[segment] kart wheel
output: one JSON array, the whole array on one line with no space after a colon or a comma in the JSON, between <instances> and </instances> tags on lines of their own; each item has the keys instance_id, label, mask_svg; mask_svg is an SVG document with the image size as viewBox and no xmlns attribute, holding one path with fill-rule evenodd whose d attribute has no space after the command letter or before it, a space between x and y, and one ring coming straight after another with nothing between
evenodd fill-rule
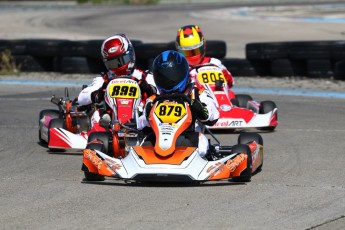
<instances>
[{"instance_id":1,"label":"kart wheel","mask_svg":"<svg viewBox=\"0 0 345 230\"><path fill-rule=\"evenodd\" d=\"M259 144L263 146L263 139L261 135L257 133L241 133L239 137L238 138L238 144L246 144L250 143L254 141ZM263 160L261 164L261 166L260 164L256 170L256 171L261 169L263 165Z\"/></svg>"},{"instance_id":2,"label":"kart wheel","mask_svg":"<svg viewBox=\"0 0 345 230\"><path fill-rule=\"evenodd\" d=\"M259 144L262 145L263 145L263 140L262 136L257 133L241 133L238 138L238 144L246 144L250 143L254 141Z\"/></svg>"},{"instance_id":3,"label":"kart wheel","mask_svg":"<svg viewBox=\"0 0 345 230\"><path fill-rule=\"evenodd\" d=\"M48 144L50 140L50 132L49 130L52 128L65 128L65 120L61 118L55 118L53 119L52 119L49 125L48 131ZM60 152L65 150L62 149L50 148L48 149L52 152Z\"/></svg>"},{"instance_id":4,"label":"kart wheel","mask_svg":"<svg viewBox=\"0 0 345 230\"><path fill-rule=\"evenodd\" d=\"M98 149L97 150L101 151L111 157L113 157L112 154L109 153L109 135L107 133L101 132L92 132L88 138L88 143L90 143L96 140L102 142L104 147L102 150Z\"/></svg>"},{"instance_id":5,"label":"kart wheel","mask_svg":"<svg viewBox=\"0 0 345 230\"><path fill-rule=\"evenodd\" d=\"M104 181L105 179L106 178L102 175L92 173L88 171L87 167L83 164L82 166L82 170L84 171L85 180L88 181ZM104 150L104 146L103 144L93 143L92 144L88 144L86 147L86 149L92 149L97 150L102 152L106 151Z\"/></svg>"},{"instance_id":6,"label":"kart wheel","mask_svg":"<svg viewBox=\"0 0 345 230\"><path fill-rule=\"evenodd\" d=\"M87 117L81 117L77 119L77 121L79 128L78 127L79 131L88 131L90 128L90 119Z\"/></svg>"},{"instance_id":7,"label":"kart wheel","mask_svg":"<svg viewBox=\"0 0 345 230\"><path fill-rule=\"evenodd\" d=\"M232 98L231 101L232 105L235 106L240 107L239 104L239 102L237 98Z\"/></svg>"},{"instance_id":8,"label":"kart wheel","mask_svg":"<svg viewBox=\"0 0 345 230\"><path fill-rule=\"evenodd\" d=\"M253 100L253 99L250 95L242 94L237 94L236 96L236 100L237 99L239 103L239 107L243 108L247 108L247 105L248 101Z\"/></svg>"},{"instance_id":9,"label":"kart wheel","mask_svg":"<svg viewBox=\"0 0 345 230\"><path fill-rule=\"evenodd\" d=\"M57 110L47 110L49 109L40 111L39 116L38 123L39 121L39 132L38 136L40 143L47 143L42 139L41 134L41 126L44 125L40 123L42 122L40 122L42 118L49 115L50 116L54 118L58 118L59 116L59 111ZM48 135L49 137L49 132Z\"/></svg>"},{"instance_id":10,"label":"kart wheel","mask_svg":"<svg viewBox=\"0 0 345 230\"><path fill-rule=\"evenodd\" d=\"M276 104L272 101L264 101L260 102L259 114L265 114L272 111L277 108ZM258 128L261 130L267 130L272 131L277 127L275 126L272 126L268 127ZM277 120L278 118L278 113L277 115Z\"/></svg>"},{"instance_id":11,"label":"kart wheel","mask_svg":"<svg viewBox=\"0 0 345 230\"><path fill-rule=\"evenodd\" d=\"M250 149L248 145L243 144L239 144L234 146L233 145L232 153L243 153L247 155L247 168L243 171L241 172L240 176L232 178L232 181L237 182L248 182L251 180L252 172L252 158Z\"/></svg>"}]
</instances>

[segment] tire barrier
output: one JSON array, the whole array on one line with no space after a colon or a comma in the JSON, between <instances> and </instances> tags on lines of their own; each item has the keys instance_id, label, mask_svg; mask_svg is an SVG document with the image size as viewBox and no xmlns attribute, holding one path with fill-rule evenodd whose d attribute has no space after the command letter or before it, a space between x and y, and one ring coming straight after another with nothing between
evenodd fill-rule
<instances>
[{"instance_id":1,"label":"tire barrier","mask_svg":"<svg viewBox=\"0 0 345 230\"><path fill-rule=\"evenodd\" d=\"M226 58L227 47L225 41L215 40L209 40L207 43L207 55L213 57L220 59L233 75L237 77L256 76L266 76L281 77L300 76L312 78L333 78L339 80L345 80L345 41L305 41L283 42L272 42L250 43L246 44L245 51L246 58L242 59L238 58ZM101 58L100 49L103 40L86 40L77 41L62 39L18 39L12 40L0 39L0 52L6 49L10 50L18 68L22 71L27 72L38 72L42 71L51 72L74 73L98 73L106 70ZM167 50L176 50L174 41L163 43L145 43L140 40L132 40L136 53L136 64L138 68L145 69L150 69L153 59L161 52Z\"/></svg>"},{"instance_id":2,"label":"tire barrier","mask_svg":"<svg viewBox=\"0 0 345 230\"><path fill-rule=\"evenodd\" d=\"M311 78L333 78L339 80L345 80L344 70L345 52L345 41L296 41L292 42L274 42L252 43L246 44L246 59L250 61L259 76L275 76L279 77L284 76L303 76Z\"/></svg>"}]
</instances>

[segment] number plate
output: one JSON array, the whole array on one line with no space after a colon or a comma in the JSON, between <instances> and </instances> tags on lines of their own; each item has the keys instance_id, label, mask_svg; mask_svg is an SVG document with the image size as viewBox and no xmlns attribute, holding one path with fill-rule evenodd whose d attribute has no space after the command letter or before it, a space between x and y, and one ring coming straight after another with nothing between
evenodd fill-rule
<instances>
[{"instance_id":1,"label":"number plate","mask_svg":"<svg viewBox=\"0 0 345 230\"><path fill-rule=\"evenodd\" d=\"M137 84L129 83L120 83L114 82L116 83L111 83L107 88L109 96L113 98L126 98L135 99L139 98L139 87Z\"/></svg>"},{"instance_id":2,"label":"number plate","mask_svg":"<svg viewBox=\"0 0 345 230\"><path fill-rule=\"evenodd\" d=\"M184 104L179 103L175 102L162 102L155 108L154 112L157 117L163 122L161 123L177 123L180 119L186 115L186 109L184 105Z\"/></svg>"},{"instance_id":3,"label":"number plate","mask_svg":"<svg viewBox=\"0 0 345 230\"><path fill-rule=\"evenodd\" d=\"M216 80L223 80L221 81L226 82L225 78L222 72L217 71L213 70L207 70L205 71L199 72L197 76L198 77L198 81L203 84L214 84Z\"/></svg>"}]
</instances>

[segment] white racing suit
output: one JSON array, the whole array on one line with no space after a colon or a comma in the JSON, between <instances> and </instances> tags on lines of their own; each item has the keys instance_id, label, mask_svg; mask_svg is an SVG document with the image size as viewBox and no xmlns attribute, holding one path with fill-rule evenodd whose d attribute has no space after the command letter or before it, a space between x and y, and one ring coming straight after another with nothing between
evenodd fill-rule
<instances>
[{"instance_id":1,"label":"white racing suit","mask_svg":"<svg viewBox=\"0 0 345 230\"><path fill-rule=\"evenodd\" d=\"M199 100L206 105L206 107L208 111L208 118L205 120L197 120L196 124L195 125L195 131L199 133L199 137L198 148L200 156L203 157L207 154L209 147L209 142L207 138L203 133L203 123L211 122L215 123L219 118L219 112L216 106L216 103L210 94L208 90L204 89L200 90L199 91ZM150 125L146 117L146 112L145 112L139 117L138 126L139 129L143 129L146 127L150 127ZM145 106L144 111L146 110L146 105L151 102L152 102L151 98L148 98ZM194 91L193 89L190 95L191 99L194 99Z\"/></svg>"},{"instance_id":2,"label":"white racing suit","mask_svg":"<svg viewBox=\"0 0 345 230\"><path fill-rule=\"evenodd\" d=\"M93 79L91 84L89 85L80 92L78 97L78 101L79 105L83 106L92 104L93 103L91 94L103 88L104 89L106 88L111 79L115 79L117 76L112 72L110 71L106 73L103 73ZM139 80L145 80L146 77L151 75L153 74L149 73L148 74L143 71L139 69L134 69L132 73L129 77L133 77ZM100 114L99 110L96 110L93 114L91 118L91 126L92 128L95 122L99 122L100 118ZM140 105L139 112L143 107L143 103L141 103L141 107Z\"/></svg>"}]
</instances>

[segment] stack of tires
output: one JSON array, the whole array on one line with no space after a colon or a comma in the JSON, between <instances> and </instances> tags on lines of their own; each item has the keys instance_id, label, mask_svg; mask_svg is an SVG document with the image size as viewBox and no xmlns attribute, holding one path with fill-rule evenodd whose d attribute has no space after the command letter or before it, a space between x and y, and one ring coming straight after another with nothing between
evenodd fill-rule
<instances>
[{"instance_id":1,"label":"stack of tires","mask_svg":"<svg viewBox=\"0 0 345 230\"><path fill-rule=\"evenodd\" d=\"M254 43L248 43L246 46L246 58L253 66L258 75L263 76L305 76L311 78L331 78L345 80L344 70L345 52L345 41L298 41L294 42L276 42Z\"/></svg>"},{"instance_id":2,"label":"stack of tires","mask_svg":"<svg viewBox=\"0 0 345 230\"><path fill-rule=\"evenodd\" d=\"M246 59L234 58L225 58L227 49L225 41L216 40L209 40L207 43L206 55L220 59L233 75L237 77L254 76L304 76L312 78L332 78L340 80L345 80L345 41L307 41L285 42L273 42L251 43L246 44ZM0 40L0 52L6 49L10 50L17 66L21 71L30 72L51 71L65 73L98 73L106 70L102 60L100 51L103 40L94 40L76 41L60 39L36 39L4 40ZM136 53L136 64L138 68L145 69L151 69L153 59L161 52L167 50L176 50L175 46L175 42L159 43L144 43L139 40L132 40L133 45Z\"/></svg>"}]
</instances>

